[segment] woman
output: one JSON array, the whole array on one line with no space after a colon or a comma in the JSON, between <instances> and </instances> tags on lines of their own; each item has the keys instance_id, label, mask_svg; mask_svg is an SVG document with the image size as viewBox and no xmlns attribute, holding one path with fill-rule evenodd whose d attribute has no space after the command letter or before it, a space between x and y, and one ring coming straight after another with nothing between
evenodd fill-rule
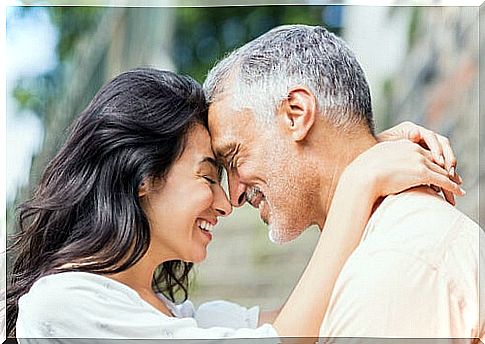
<instances>
[{"instance_id":1,"label":"woman","mask_svg":"<svg viewBox=\"0 0 485 344\"><path fill-rule=\"evenodd\" d=\"M73 124L66 142L48 166L32 199L20 205L19 234L12 248L16 254L7 295L8 332L22 338L65 337L130 338L204 338L302 335L316 336L335 280L343 264L356 245L377 198L425 183L431 183L456 194L461 194L459 186L448 178L448 171L436 164L430 164L432 155L410 142L386 143L388 156L381 157L378 149L369 149L346 169L341 178L322 234L311 260L293 293L272 322L258 327L258 312L231 303L217 302L204 305L201 312L195 310L190 301L175 305L176 295L187 299L188 275L193 263L203 261L218 217L230 215L231 207L220 184L221 169L214 158L206 125L206 105L200 86L189 78L151 69L137 69L119 75L101 89ZM375 175L364 173L368 159L385 161L389 167ZM353 213L352 221L339 221L345 213ZM313 301L312 311L307 311L308 303ZM200 328L197 322L206 324L208 328ZM230 317L232 326L227 326Z\"/></svg>"}]
</instances>

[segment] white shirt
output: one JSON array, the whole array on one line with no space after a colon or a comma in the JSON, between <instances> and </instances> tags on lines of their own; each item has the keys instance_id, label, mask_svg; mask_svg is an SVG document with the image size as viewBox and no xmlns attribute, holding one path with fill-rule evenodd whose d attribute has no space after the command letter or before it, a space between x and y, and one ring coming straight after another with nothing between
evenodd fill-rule
<instances>
[{"instance_id":1,"label":"white shirt","mask_svg":"<svg viewBox=\"0 0 485 344\"><path fill-rule=\"evenodd\" d=\"M478 243L484 239L483 230L474 222L429 189L419 188L396 195L387 197L372 216L366 228L361 242L344 266L336 282L320 332L320 337L387 337L418 338L484 338L484 316L479 317L479 261L485 266L485 251Z\"/></svg>"},{"instance_id":2,"label":"white shirt","mask_svg":"<svg viewBox=\"0 0 485 344\"><path fill-rule=\"evenodd\" d=\"M248 309L233 303L222 301L209 302L201 305L197 311L190 301L177 305L159 295L176 317L169 317L142 299L136 291L121 283L100 275L81 272L65 272L43 277L35 282L28 293L19 298L19 311L16 326L16 334L18 338L145 338L232 338L277 337L277 333L271 325L267 324L257 328L259 313L258 306Z\"/></svg>"}]
</instances>

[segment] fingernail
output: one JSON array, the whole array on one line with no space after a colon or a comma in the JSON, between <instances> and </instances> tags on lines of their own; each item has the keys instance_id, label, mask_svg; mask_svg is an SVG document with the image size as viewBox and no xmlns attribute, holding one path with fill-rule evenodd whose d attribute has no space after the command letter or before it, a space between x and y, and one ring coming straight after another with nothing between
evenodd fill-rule
<instances>
[{"instance_id":1,"label":"fingernail","mask_svg":"<svg viewBox=\"0 0 485 344\"><path fill-rule=\"evenodd\" d=\"M453 165L449 170L449 174L451 177L455 177L455 168Z\"/></svg>"}]
</instances>

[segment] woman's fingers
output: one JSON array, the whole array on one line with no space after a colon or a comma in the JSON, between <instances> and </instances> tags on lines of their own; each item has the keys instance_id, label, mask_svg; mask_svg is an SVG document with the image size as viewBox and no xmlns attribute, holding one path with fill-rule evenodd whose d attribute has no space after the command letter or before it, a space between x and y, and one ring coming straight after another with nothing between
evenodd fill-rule
<instances>
[{"instance_id":1,"label":"woman's fingers","mask_svg":"<svg viewBox=\"0 0 485 344\"><path fill-rule=\"evenodd\" d=\"M455 180L458 184L462 184L463 182L462 178L455 170L454 174L455 172L455 176L456 180Z\"/></svg>"},{"instance_id":2,"label":"woman's fingers","mask_svg":"<svg viewBox=\"0 0 485 344\"><path fill-rule=\"evenodd\" d=\"M439 187L443 190L447 192L451 192L452 194L461 196L465 195L465 191L456 183L450 179L449 178L449 177L430 169L429 171L428 178L429 184L431 184L435 185Z\"/></svg>"},{"instance_id":3,"label":"woman's fingers","mask_svg":"<svg viewBox=\"0 0 485 344\"><path fill-rule=\"evenodd\" d=\"M416 131L419 135L416 135L410 140L421 145L422 147L427 148L431 151L434 161L444 167L445 161L443 151L442 143L439 139L439 135L436 134L432 131L420 126L413 124L414 128L412 131Z\"/></svg>"},{"instance_id":4,"label":"woman's fingers","mask_svg":"<svg viewBox=\"0 0 485 344\"><path fill-rule=\"evenodd\" d=\"M404 126L403 132L407 134L407 138L411 141L415 143L420 143L422 139L421 134L419 128L415 125L409 122L409 124L405 122L404 124L403 122L403 128ZM408 131L406 133L406 127L409 127ZM412 124L412 126L409 125Z\"/></svg>"},{"instance_id":5,"label":"woman's fingers","mask_svg":"<svg viewBox=\"0 0 485 344\"><path fill-rule=\"evenodd\" d=\"M448 170L443 166L437 163L431 151L426 149L421 145L413 143L409 140L405 139L400 140L383 142L378 144L359 155L346 169L346 173L351 175L355 174L355 178L361 178L361 176L368 176L369 180L365 185L373 185L376 187L371 191L379 197L397 193L412 187L423 185L432 186L439 193L442 189L445 198L449 203L455 205L455 195L464 195L464 191L459 186L460 176L451 177Z\"/></svg>"},{"instance_id":6,"label":"woman's fingers","mask_svg":"<svg viewBox=\"0 0 485 344\"><path fill-rule=\"evenodd\" d=\"M457 162L455 156L448 138L438 135L438 139L442 148L444 159L445 161L444 166L449 173L451 177L454 177L456 172L455 170Z\"/></svg>"},{"instance_id":7,"label":"woman's fingers","mask_svg":"<svg viewBox=\"0 0 485 344\"><path fill-rule=\"evenodd\" d=\"M456 205L454 195L452 192L446 190L442 190L444 195L445 199L453 205ZM463 184L462 183L462 178L456 173L454 173L454 176L449 175L449 178L453 181L459 185Z\"/></svg>"},{"instance_id":8,"label":"woman's fingers","mask_svg":"<svg viewBox=\"0 0 485 344\"><path fill-rule=\"evenodd\" d=\"M455 198L453 193L449 191L445 190L442 190L444 196L446 201L452 205L455 206L456 204Z\"/></svg>"},{"instance_id":9,"label":"woman's fingers","mask_svg":"<svg viewBox=\"0 0 485 344\"><path fill-rule=\"evenodd\" d=\"M438 165L433 161L426 160L428 161L426 161L427 169L428 169L449 179L449 177L446 170L440 166ZM430 184L432 184L431 182Z\"/></svg>"},{"instance_id":10,"label":"woman's fingers","mask_svg":"<svg viewBox=\"0 0 485 344\"><path fill-rule=\"evenodd\" d=\"M457 162L456 158L448 138L444 137L424 128L420 127L420 132L422 140L429 148L433 156L434 161L445 168L448 172L451 177L455 177L455 170Z\"/></svg>"},{"instance_id":11,"label":"woman's fingers","mask_svg":"<svg viewBox=\"0 0 485 344\"><path fill-rule=\"evenodd\" d=\"M453 191L450 191L445 188L442 188L433 183L430 184L431 188L437 192L442 192L444 197L447 202L454 206L456 205L455 198ZM430 169L436 173L438 173L442 176L446 178L450 179L450 177L445 169L440 166L439 166L432 161L428 161L429 167ZM452 180L452 181L456 183L456 181Z\"/></svg>"},{"instance_id":12,"label":"woman's fingers","mask_svg":"<svg viewBox=\"0 0 485 344\"><path fill-rule=\"evenodd\" d=\"M444 159L442 146L439 141L437 136L434 132L428 131L426 132L428 132L423 138L423 139L429 148L433 156L435 162L442 166L446 165L445 164L445 159Z\"/></svg>"},{"instance_id":13,"label":"woman's fingers","mask_svg":"<svg viewBox=\"0 0 485 344\"><path fill-rule=\"evenodd\" d=\"M389 140L397 140L405 138L413 142L421 145L422 147L431 151L434 161L442 166L444 166L451 176L454 176L454 168L456 168L456 158L450 143L447 138L423 127L408 121L405 121L396 126L385 131L379 138L380 141Z\"/></svg>"},{"instance_id":14,"label":"woman's fingers","mask_svg":"<svg viewBox=\"0 0 485 344\"><path fill-rule=\"evenodd\" d=\"M448 189L437 184L430 179L430 186L437 192L442 191L446 201L453 205L456 205L455 198L455 194L460 195L464 195L464 190L459 187L459 184L461 184L461 177L457 174L451 176L447 170L443 167L436 164L429 151L423 149L419 152L425 157L427 168L435 173L440 175L451 181L452 189ZM430 174L430 178L434 177Z\"/></svg>"}]
</instances>

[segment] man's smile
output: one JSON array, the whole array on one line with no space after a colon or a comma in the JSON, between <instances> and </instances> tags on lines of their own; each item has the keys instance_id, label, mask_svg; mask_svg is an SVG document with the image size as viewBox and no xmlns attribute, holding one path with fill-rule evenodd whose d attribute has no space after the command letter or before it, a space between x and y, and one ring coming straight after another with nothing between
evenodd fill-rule
<instances>
[{"instance_id":1,"label":"man's smile","mask_svg":"<svg viewBox=\"0 0 485 344\"><path fill-rule=\"evenodd\" d=\"M246 200L252 207L258 208L260 215L261 219L268 225L269 219L268 203L264 194L258 186L254 186L247 189L245 194Z\"/></svg>"},{"instance_id":2,"label":"man's smile","mask_svg":"<svg viewBox=\"0 0 485 344\"><path fill-rule=\"evenodd\" d=\"M265 197L259 187L255 186L248 188L245 195L246 199L246 201L254 207L259 208L261 202L264 201Z\"/></svg>"}]
</instances>

